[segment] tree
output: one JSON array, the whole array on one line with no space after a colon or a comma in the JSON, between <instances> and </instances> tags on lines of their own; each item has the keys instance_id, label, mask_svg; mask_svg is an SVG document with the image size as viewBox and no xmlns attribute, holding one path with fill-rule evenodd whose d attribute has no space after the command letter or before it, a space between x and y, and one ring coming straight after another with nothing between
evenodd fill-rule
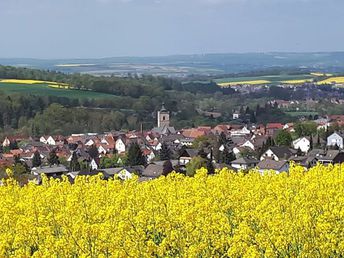
<instances>
[{"instance_id":1,"label":"tree","mask_svg":"<svg viewBox=\"0 0 344 258\"><path fill-rule=\"evenodd\" d=\"M221 135L220 133L218 141L220 144L220 146L227 143L227 141L228 141L226 136L224 132L221 132Z\"/></svg>"},{"instance_id":2,"label":"tree","mask_svg":"<svg viewBox=\"0 0 344 258\"><path fill-rule=\"evenodd\" d=\"M310 136L310 150L314 149L313 148L313 138L314 137Z\"/></svg>"},{"instance_id":3,"label":"tree","mask_svg":"<svg viewBox=\"0 0 344 258\"><path fill-rule=\"evenodd\" d=\"M49 153L48 160L49 166L58 165L60 164L59 159L56 153L56 150L54 149Z\"/></svg>"},{"instance_id":4,"label":"tree","mask_svg":"<svg viewBox=\"0 0 344 258\"><path fill-rule=\"evenodd\" d=\"M37 151L35 151L32 162L32 167L37 167L41 166L42 162L40 153Z\"/></svg>"},{"instance_id":5,"label":"tree","mask_svg":"<svg viewBox=\"0 0 344 258\"><path fill-rule=\"evenodd\" d=\"M203 167L206 167L207 164L206 159L203 158L199 156L194 156L196 157L192 158L190 162L186 164L186 175L189 176L194 176L197 170Z\"/></svg>"},{"instance_id":6,"label":"tree","mask_svg":"<svg viewBox=\"0 0 344 258\"><path fill-rule=\"evenodd\" d=\"M70 163L70 167L71 171L80 171L81 167L80 166L80 162L79 164L77 153L74 151L72 155L72 157Z\"/></svg>"},{"instance_id":7,"label":"tree","mask_svg":"<svg viewBox=\"0 0 344 258\"><path fill-rule=\"evenodd\" d=\"M296 133L298 137L307 136L311 136L316 134L317 132L317 124L314 122L306 122L302 123L297 123L295 126L295 133Z\"/></svg>"},{"instance_id":8,"label":"tree","mask_svg":"<svg viewBox=\"0 0 344 258\"><path fill-rule=\"evenodd\" d=\"M89 148L88 153L92 159L100 158L99 157L99 153L97 147L94 145L93 145Z\"/></svg>"},{"instance_id":9,"label":"tree","mask_svg":"<svg viewBox=\"0 0 344 258\"><path fill-rule=\"evenodd\" d=\"M215 174L215 169L213 163L211 159L207 159L206 163L206 167L208 172L208 174Z\"/></svg>"},{"instance_id":10,"label":"tree","mask_svg":"<svg viewBox=\"0 0 344 258\"><path fill-rule=\"evenodd\" d=\"M174 172L174 169L171 161L170 160L166 160L163 164L163 171L162 175L166 176L172 172L173 170Z\"/></svg>"},{"instance_id":11,"label":"tree","mask_svg":"<svg viewBox=\"0 0 344 258\"><path fill-rule=\"evenodd\" d=\"M230 165L232 161L234 161L236 158L235 154L226 147L225 147L222 154L222 162L228 165Z\"/></svg>"},{"instance_id":12,"label":"tree","mask_svg":"<svg viewBox=\"0 0 344 258\"><path fill-rule=\"evenodd\" d=\"M292 142L292 138L290 133L285 130L279 130L277 134L275 139L278 146L290 146Z\"/></svg>"},{"instance_id":13,"label":"tree","mask_svg":"<svg viewBox=\"0 0 344 258\"><path fill-rule=\"evenodd\" d=\"M134 143L132 144L131 144L128 151L127 160L127 165L131 166L142 165L146 165L146 159L143 154L138 143Z\"/></svg>"},{"instance_id":14,"label":"tree","mask_svg":"<svg viewBox=\"0 0 344 258\"><path fill-rule=\"evenodd\" d=\"M252 111L251 110L250 117L250 122L252 123L256 123L257 121L255 113Z\"/></svg>"},{"instance_id":15,"label":"tree","mask_svg":"<svg viewBox=\"0 0 344 258\"><path fill-rule=\"evenodd\" d=\"M159 154L160 158L160 160L164 161L166 160L170 160L171 158L171 153L172 155L171 151L166 143L162 143L161 149Z\"/></svg>"}]
</instances>

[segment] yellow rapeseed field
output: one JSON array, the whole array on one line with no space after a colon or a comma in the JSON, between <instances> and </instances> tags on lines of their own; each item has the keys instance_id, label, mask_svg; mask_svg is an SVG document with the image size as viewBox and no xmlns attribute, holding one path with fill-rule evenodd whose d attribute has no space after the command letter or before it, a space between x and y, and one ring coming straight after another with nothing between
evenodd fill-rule
<instances>
[{"instance_id":1,"label":"yellow rapeseed field","mask_svg":"<svg viewBox=\"0 0 344 258\"><path fill-rule=\"evenodd\" d=\"M298 80L290 80L282 81L282 83L289 84L303 84L307 82L312 82L312 80L306 79L302 79Z\"/></svg>"},{"instance_id":2,"label":"yellow rapeseed field","mask_svg":"<svg viewBox=\"0 0 344 258\"><path fill-rule=\"evenodd\" d=\"M230 82L218 83L219 86L224 87L228 87L238 85L253 85L268 84L271 82L267 80L253 80L251 81L246 81Z\"/></svg>"},{"instance_id":3,"label":"yellow rapeseed field","mask_svg":"<svg viewBox=\"0 0 344 258\"><path fill-rule=\"evenodd\" d=\"M41 187L30 184L21 188L11 179L4 181L4 185L0 187L0 257L200 257L338 257L344 254L344 166L317 166L306 172L302 167L292 165L289 173L260 175L257 171L252 171L246 175L229 171L225 169L212 176L208 176L203 168L193 178L175 174L147 182L139 183L136 179L124 182L117 180L104 181L97 177L79 177L73 186L66 180L62 182L45 180Z\"/></svg>"},{"instance_id":4,"label":"yellow rapeseed field","mask_svg":"<svg viewBox=\"0 0 344 258\"><path fill-rule=\"evenodd\" d=\"M339 84L344 84L344 76L339 76L341 77L331 77L327 79L323 80L317 83L320 85L325 84L330 84L334 83Z\"/></svg>"},{"instance_id":5,"label":"yellow rapeseed field","mask_svg":"<svg viewBox=\"0 0 344 258\"><path fill-rule=\"evenodd\" d=\"M5 83L22 84L26 84L30 85L35 84L46 84L64 87L68 87L69 85L65 83L54 82L48 81L34 80L16 79L0 79L0 82Z\"/></svg>"}]
</instances>

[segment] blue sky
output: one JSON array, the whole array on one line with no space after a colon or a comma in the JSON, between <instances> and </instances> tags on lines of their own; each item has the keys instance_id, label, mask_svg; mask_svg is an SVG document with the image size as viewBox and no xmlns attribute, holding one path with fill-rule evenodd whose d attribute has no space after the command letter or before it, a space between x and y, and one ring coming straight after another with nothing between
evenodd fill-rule
<instances>
[{"instance_id":1,"label":"blue sky","mask_svg":"<svg viewBox=\"0 0 344 258\"><path fill-rule=\"evenodd\" d=\"M344 0L0 0L0 57L66 58L108 57L119 56L149 56L183 54L222 53L286 51L308 52L315 51L344 51Z\"/></svg>"}]
</instances>

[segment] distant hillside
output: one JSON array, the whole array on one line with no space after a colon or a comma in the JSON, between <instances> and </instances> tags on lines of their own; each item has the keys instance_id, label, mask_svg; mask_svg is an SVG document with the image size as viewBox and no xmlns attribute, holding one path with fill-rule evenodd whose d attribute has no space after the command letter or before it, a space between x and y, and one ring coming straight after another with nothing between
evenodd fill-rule
<instances>
[{"instance_id":1,"label":"distant hillside","mask_svg":"<svg viewBox=\"0 0 344 258\"><path fill-rule=\"evenodd\" d=\"M295 68L300 68L317 71L335 73L344 71L344 52L295 53L286 53L273 52L269 53L220 54L188 55L181 55L157 57L120 57L96 59L69 59L51 60L29 59L0 59L0 64L7 65L25 67L44 69L69 73L87 73L97 75L109 75L113 74L119 76L127 75L128 73L137 74L144 74L168 76L183 77L194 74L199 75L210 75L247 72L276 68L282 68L286 69Z\"/></svg>"}]
</instances>

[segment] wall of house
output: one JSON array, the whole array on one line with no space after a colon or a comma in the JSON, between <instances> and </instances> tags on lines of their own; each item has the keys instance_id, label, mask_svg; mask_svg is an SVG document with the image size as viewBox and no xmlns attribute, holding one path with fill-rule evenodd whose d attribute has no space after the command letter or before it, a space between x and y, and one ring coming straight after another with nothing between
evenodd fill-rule
<instances>
[{"instance_id":1,"label":"wall of house","mask_svg":"<svg viewBox=\"0 0 344 258\"><path fill-rule=\"evenodd\" d=\"M343 149L343 138L337 134L335 133L331 135L327 138L327 146L333 146L337 145L338 146L342 149Z\"/></svg>"}]
</instances>

